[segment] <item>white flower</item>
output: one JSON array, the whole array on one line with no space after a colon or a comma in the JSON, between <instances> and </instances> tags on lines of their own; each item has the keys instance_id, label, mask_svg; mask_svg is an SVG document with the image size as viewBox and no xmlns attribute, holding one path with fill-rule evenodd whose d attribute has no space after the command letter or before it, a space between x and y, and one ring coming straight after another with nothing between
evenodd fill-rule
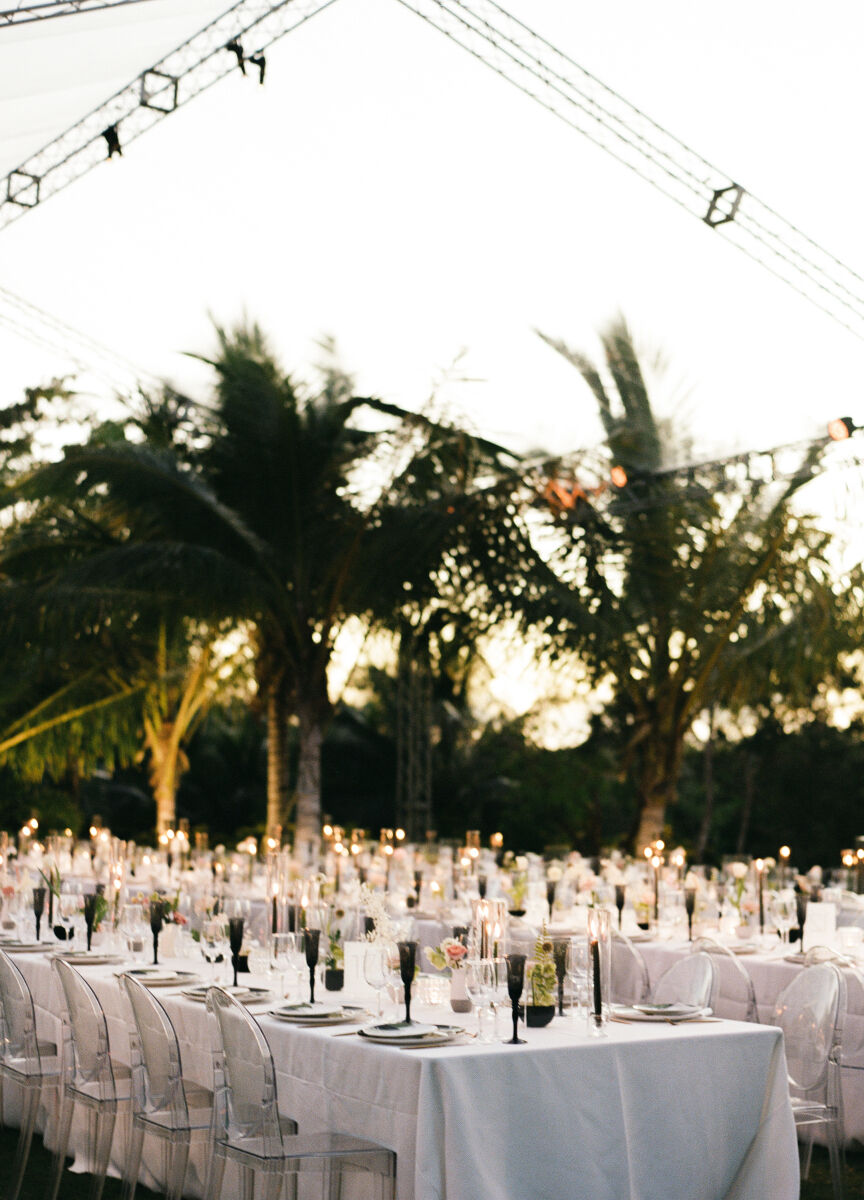
<instances>
[{"instance_id":1,"label":"white flower","mask_svg":"<svg viewBox=\"0 0 864 1200\"><path fill-rule=\"evenodd\" d=\"M517 870L523 871L527 869L528 865L528 860L526 856L522 855L517 855L515 858L514 865Z\"/></svg>"},{"instance_id":2,"label":"white flower","mask_svg":"<svg viewBox=\"0 0 864 1200\"><path fill-rule=\"evenodd\" d=\"M684 883L685 888L700 889L702 882L699 876L694 871L689 871L686 875Z\"/></svg>"},{"instance_id":3,"label":"white flower","mask_svg":"<svg viewBox=\"0 0 864 1200\"><path fill-rule=\"evenodd\" d=\"M551 864L547 869L547 879L549 882L556 883L562 879L563 875L562 868L556 864Z\"/></svg>"},{"instance_id":4,"label":"white flower","mask_svg":"<svg viewBox=\"0 0 864 1200\"><path fill-rule=\"evenodd\" d=\"M748 865L742 862L731 862L728 869L733 878L740 880L745 878L749 874L749 869Z\"/></svg>"}]
</instances>

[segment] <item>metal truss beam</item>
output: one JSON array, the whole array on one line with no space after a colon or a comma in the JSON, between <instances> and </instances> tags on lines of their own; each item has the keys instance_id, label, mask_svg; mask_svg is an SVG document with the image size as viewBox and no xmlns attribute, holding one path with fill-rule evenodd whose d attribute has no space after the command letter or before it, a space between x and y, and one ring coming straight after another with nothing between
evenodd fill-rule
<instances>
[{"instance_id":1,"label":"metal truss beam","mask_svg":"<svg viewBox=\"0 0 864 1200\"><path fill-rule=\"evenodd\" d=\"M864 339L864 279L743 188L733 177L717 168L491 0L397 0L407 8L658 189L856 334Z\"/></svg>"},{"instance_id":2,"label":"metal truss beam","mask_svg":"<svg viewBox=\"0 0 864 1200\"><path fill-rule=\"evenodd\" d=\"M41 3L20 3L12 8L0 8L0 27L24 24L59 17L140 3L145 0L46 0Z\"/></svg>"},{"instance_id":3,"label":"metal truss beam","mask_svg":"<svg viewBox=\"0 0 864 1200\"><path fill-rule=\"evenodd\" d=\"M278 39L305 23L308 19L332 5L337 0L242 0L140 75L105 102L0 180L0 229L106 160L167 116L236 69L245 70L246 62L253 62L257 78L263 80L265 50Z\"/></svg>"}]
</instances>

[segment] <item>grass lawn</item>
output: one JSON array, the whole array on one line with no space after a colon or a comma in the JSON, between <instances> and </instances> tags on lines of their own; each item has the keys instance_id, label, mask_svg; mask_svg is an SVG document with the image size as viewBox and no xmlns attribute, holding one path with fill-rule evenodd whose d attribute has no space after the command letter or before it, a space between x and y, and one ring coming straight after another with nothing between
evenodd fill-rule
<instances>
[{"instance_id":1,"label":"grass lawn","mask_svg":"<svg viewBox=\"0 0 864 1200\"><path fill-rule=\"evenodd\" d=\"M50 1175L51 1155L44 1149L40 1138L35 1137L21 1196L23 1200L43 1200L47 1192ZM827 1152L818 1147L814 1150L809 1181L802 1183L801 1200L833 1200L833 1196ZM848 1200L864 1195L864 1151L847 1154L846 1193ZM66 1170L60 1189L59 1200L83 1200L88 1194L91 1180L89 1175L76 1175ZM2 1129L0 1133L0 1195L4 1194L7 1179L17 1139L17 1131ZM121 1200L121 1184L119 1180L108 1177L103 1195L105 1200ZM155 1200L155 1194L140 1186L136 1191L136 1200ZM763 1200L772 1200L769 1195Z\"/></svg>"}]
</instances>

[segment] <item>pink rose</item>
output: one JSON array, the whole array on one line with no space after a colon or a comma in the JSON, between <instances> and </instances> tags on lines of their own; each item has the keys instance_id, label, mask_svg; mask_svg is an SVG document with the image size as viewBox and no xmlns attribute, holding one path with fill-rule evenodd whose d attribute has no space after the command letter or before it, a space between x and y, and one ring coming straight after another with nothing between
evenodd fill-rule
<instances>
[{"instance_id":1,"label":"pink rose","mask_svg":"<svg viewBox=\"0 0 864 1200\"><path fill-rule=\"evenodd\" d=\"M460 943L460 944L451 945L447 947L446 952L447 958L454 963L458 963L461 959L467 955L467 947Z\"/></svg>"}]
</instances>

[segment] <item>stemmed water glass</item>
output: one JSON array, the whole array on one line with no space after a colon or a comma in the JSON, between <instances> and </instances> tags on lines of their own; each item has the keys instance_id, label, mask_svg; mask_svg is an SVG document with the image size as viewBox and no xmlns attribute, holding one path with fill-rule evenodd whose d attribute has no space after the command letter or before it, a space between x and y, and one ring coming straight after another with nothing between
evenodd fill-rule
<instances>
[{"instance_id":1,"label":"stemmed water glass","mask_svg":"<svg viewBox=\"0 0 864 1200\"><path fill-rule=\"evenodd\" d=\"M225 959L230 950L230 944L227 923L224 918L216 916L208 919L203 923L201 931L201 946L204 957L212 965L214 983L218 975L218 962Z\"/></svg>"},{"instance_id":2,"label":"stemmed water glass","mask_svg":"<svg viewBox=\"0 0 864 1200\"><path fill-rule=\"evenodd\" d=\"M299 981L299 972L296 965L297 945L297 935L293 933L276 933L271 935L271 960L273 971L282 975L281 994L287 996L286 979L288 972L292 973L295 981Z\"/></svg>"},{"instance_id":3,"label":"stemmed water glass","mask_svg":"<svg viewBox=\"0 0 864 1200\"><path fill-rule=\"evenodd\" d=\"M406 1010L405 1020L406 1024L411 1024L410 1008L411 1004L411 993L416 966L416 953L419 944L415 941L400 941L398 945L399 957L399 973L403 985Z\"/></svg>"},{"instance_id":4,"label":"stemmed water glass","mask_svg":"<svg viewBox=\"0 0 864 1200\"><path fill-rule=\"evenodd\" d=\"M32 905L35 918L35 927L36 941L40 941L41 920L44 913L47 891L46 887L35 887L32 892Z\"/></svg>"},{"instance_id":5,"label":"stemmed water glass","mask_svg":"<svg viewBox=\"0 0 864 1200\"><path fill-rule=\"evenodd\" d=\"M789 933L797 918L797 911L794 893L787 891L780 891L772 894L769 904L769 912L771 917L784 945L788 945Z\"/></svg>"},{"instance_id":6,"label":"stemmed water glass","mask_svg":"<svg viewBox=\"0 0 864 1200\"><path fill-rule=\"evenodd\" d=\"M376 991L377 999L377 1016L382 1016L382 994L389 981L389 964L390 948L384 942L374 942L366 945L364 953L363 968L365 982Z\"/></svg>"},{"instance_id":7,"label":"stemmed water glass","mask_svg":"<svg viewBox=\"0 0 864 1200\"><path fill-rule=\"evenodd\" d=\"M315 1004L315 974L319 958L320 938L321 930L305 928L303 932L303 940L306 964L309 969L310 985L310 1003Z\"/></svg>"},{"instance_id":8,"label":"stemmed water glass","mask_svg":"<svg viewBox=\"0 0 864 1200\"><path fill-rule=\"evenodd\" d=\"M466 992L477 1015L478 1027L481 1033L481 1041L490 1040L483 1036L484 1021L482 1015L484 1010L492 1011L490 1004L493 991L493 975L494 965L491 959L475 959L468 961L465 967L465 980Z\"/></svg>"},{"instance_id":9,"label":"stemmed water glass","mask_svg":"<svg viewBox=\"0 0 864 1200\"><path fill-rule=\"evenodd\" d=\"M228 919L229 933L229 943L233 973L233 986L237 988L237 980L240 952L243 943L244 929L244 918L240 916L233 916Z\"/></svg>"},{"instance_id":10,"label":"stemmed water glass","mask_svg":"<svg viewBox=\"0 0 864 1200\"><path fill-rule=\"evenodd\" d=\"M506 956L508 993L511 1001L513 1028L513 1037L505 1044L524 1044L524 1039L520 1039L517 1034L519 1011L519 1003L524 985L526 954L511 954Z\"/></svg>"}]
</instances>

